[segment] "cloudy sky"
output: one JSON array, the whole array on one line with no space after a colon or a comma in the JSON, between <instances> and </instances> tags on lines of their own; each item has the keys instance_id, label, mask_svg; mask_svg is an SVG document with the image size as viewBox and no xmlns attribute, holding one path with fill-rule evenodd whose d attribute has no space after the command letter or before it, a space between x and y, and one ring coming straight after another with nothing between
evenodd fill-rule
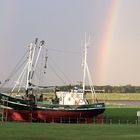
<instances>
[{"instance_id":1,"label":"cloudy sky","mask_svg":"<svg viewBox=\"0 0 140 140\"><path fill-rule=\"evenodd\" d=\"M140 85L140 13L140 0L0 0L0 72L0 78L2 82L14 67L25 51L29 43L36 37L42 40L45 40L48 48L48 53L50 60L48 58L48 63L51 63L51 59L56 67L55 72L58 70L63 71L63 78L66 84L78 82L76 81L81 81L82 77L81 65L82 57L82 49L81 43L84 39L85 32L90 35L91 39L88 51L88 62L94 84L99 85L124 85L129 84L136 85ZM48 69L48 79L58 85L60 79L62 83L62 79L54 76L55 74L51 74L52 71ZM60 77L61 74L57 73Z\"/></svg>"}]
</instances>

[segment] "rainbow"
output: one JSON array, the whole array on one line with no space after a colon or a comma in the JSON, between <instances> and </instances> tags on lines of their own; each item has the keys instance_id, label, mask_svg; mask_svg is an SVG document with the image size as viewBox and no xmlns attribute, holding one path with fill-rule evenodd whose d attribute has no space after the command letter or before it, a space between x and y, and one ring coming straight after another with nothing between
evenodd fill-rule
<instances>
[{"instance_id":1,"label":"rainbow","mask_svg":"<svg viewBox=\"0 0 140 140\"><path fill-rule=\"evenodd\" d=\"M100 84L106 84L105 81L106 83L107 67L108 62L109 58L109 55L111 51L111 47L113 36L113 32L115 28L117 17L117 12L119 8L120 2L120 0L112 0L110 4L107 12L106 19L104 26L102 35L100 40L98 41L100 41L99 46L98 58L99 72L97 83Z\"/></svg>"}]
</instances>

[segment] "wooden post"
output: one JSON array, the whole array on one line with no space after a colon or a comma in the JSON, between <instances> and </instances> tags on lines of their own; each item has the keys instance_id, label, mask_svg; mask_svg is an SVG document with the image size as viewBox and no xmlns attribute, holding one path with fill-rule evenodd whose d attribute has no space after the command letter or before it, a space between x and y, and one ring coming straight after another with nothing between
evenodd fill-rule
<instances>
[{"instance_id":1,"label":"wooden post","mask_svg":"<svg viewBox=\"0 0 140 140\"><path fill-rule=\"evenodd\" d=\"M138 121L136 119L135 122L136 126L138 123Z\"/></svg>"},{"instance_id":2,"label":"wooden post","mask_svg":"<svg viewBox=\"0 0 140 140\"><path fill-rule=\"evenodd\" d=\"M120 126L120 119L118 122Z\"/></svg>"},{"instance_id":3,"label":"wooden post","mask_svg":"<svg viewBox=\"0 0 140 140\"><path fill-rule=\"evenodd\" d=\"M140 124L140 116L138 116L138 124Z\"/></svg>"},{"instance_id":4,"label":"wooden post","mask_svg":"<svg viewBox=\"0 0 140 140\"><path fill-rule=\"evenodd\" d=\"M71 123L70 120L70 116L69 119L69 125Z\"/></svg>"},{"instance_id":5,"label":"wooden post","mask_svg":"<svg viewBox=\"0 0 140 140\"><path fill-rule=\"evenodd\" d=\"M137 116L138 120L137 124L140 124L140 111L137 111Z\"/></svg>"},{"instance_id":6,"label":"wooden post","mask_svg":"<svg viewBox=\"0 0 140 140\"><path fill-rule=\"evenodd\" d=\"M61 116L60 119L60 123L63 123L62 118Z\"/></svg>"},{"instance_id":7,"label":"wooden post","mask_svg":"<svg viewBox=\"0 0 140 140\"><path fill-rule=\"evenodd\" d=\"M79 123L79 119L77 117L77 125Z\"/></svg>"},{"instance_id":8,"label":"wooden post","mask_svg":"<svg viewBox=\"0 0 140 140\"><path fill-rule=\"evenodd\" d=\"M110 124L112 124L112 119L110 119Z\"/></svg>"},{"instance_id":9,"label":"wooden post","mask_svg":"<svg viewBox=\"0 0 140 140\"><path fill-rule=\"evenodd\" d=\"M1 118L2 123L4 121L3 116L4 118L4 109L0 106Z\"/></svg>"},{"instance_id":10,"label":"wooden post","mask_svg":"<svg viewBox=\"0 0 140 140\"><path fill-rule=\"evenodd\" d=\"M127 126L129 124L129 120L127 120Z\"/></svg>"}]
</instances>

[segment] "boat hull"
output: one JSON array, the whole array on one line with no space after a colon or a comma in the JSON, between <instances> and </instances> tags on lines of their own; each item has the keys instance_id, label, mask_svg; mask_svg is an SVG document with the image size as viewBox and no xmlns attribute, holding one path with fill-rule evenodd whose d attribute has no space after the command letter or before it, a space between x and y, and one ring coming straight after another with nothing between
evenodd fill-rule
<instances>
[{"instance_id":1,"label":"boat hull","mask_svg":"<svg viewBox=\"0 0 140 140\"><path fill-rule=\"evenodd\" d=\"M28 122L32 121L37 122L59 122L57 123L64 122L66 123L71 122L86 122L84 121L90 122L100 114L101 114L105 111L105 107L104 103L99 103L83 105L32 105L28 103L29 102L24 100L18 99L16 99L10 96L1 93L0 96L0 100L1 106L3 113L3 117L5 120L14 121L21 121Z\"/></svg>"}]
</instances>

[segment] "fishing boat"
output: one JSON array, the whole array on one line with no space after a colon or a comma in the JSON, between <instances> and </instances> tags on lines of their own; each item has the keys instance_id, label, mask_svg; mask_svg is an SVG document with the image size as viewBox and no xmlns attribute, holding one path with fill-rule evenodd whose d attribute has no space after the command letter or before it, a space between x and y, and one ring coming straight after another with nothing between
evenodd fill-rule
<instances>
[{"instance_id":1,"label":"fishing boat","mask_svg":"<svg viewBox=\"0 0 140 140\"><path fill-rule=\"evenodd\" d=\"M33 82L34 77L36 73L37 65L38 64L41 53L41 51L47 50L47 48L44 41L38 41L38 39L35 39L28 47L28 51L27 61L24 66L22 71L19 75L18 79L15 84L11 92L12 93L13 93L16 88L16 90L18 94L16 96L11 94L3 93L5 92L0 92L0 108L1 106L3 120L13 121L30 122L30 121L37 122L58 122L56 123L65 122L65 123L72 122L82 122L86 121L88 122L92 122L94 118L95 118L101 114L105 111L105 104L102 102L98 102L92 82L90 75L89 69L87 63L87 52L88 44L85 40L84 51L83 72L83 76L82 87L80 88L76 88L72 89L69 91L59 91L55 90L54 94L55 98L50 101L52 102L48 103L38 102L37 99L37 93L35 93L35 89L38 88L50 88L46 86L35 85ZM86 92L89 92L90 91L93 99L93 103L89 103L89 102L85 97ZM90 86L90 90L86 90L86 73L87 73L89 80ZM21 89L25 88L25 94L21 96L20 93L19 95ZM22 84L24 77L26 82L25 87L21 87L21 82ZM48 67L46 65L48 57L45 56L45 64L44 68Z\"/></svg>"}]
</instances>

